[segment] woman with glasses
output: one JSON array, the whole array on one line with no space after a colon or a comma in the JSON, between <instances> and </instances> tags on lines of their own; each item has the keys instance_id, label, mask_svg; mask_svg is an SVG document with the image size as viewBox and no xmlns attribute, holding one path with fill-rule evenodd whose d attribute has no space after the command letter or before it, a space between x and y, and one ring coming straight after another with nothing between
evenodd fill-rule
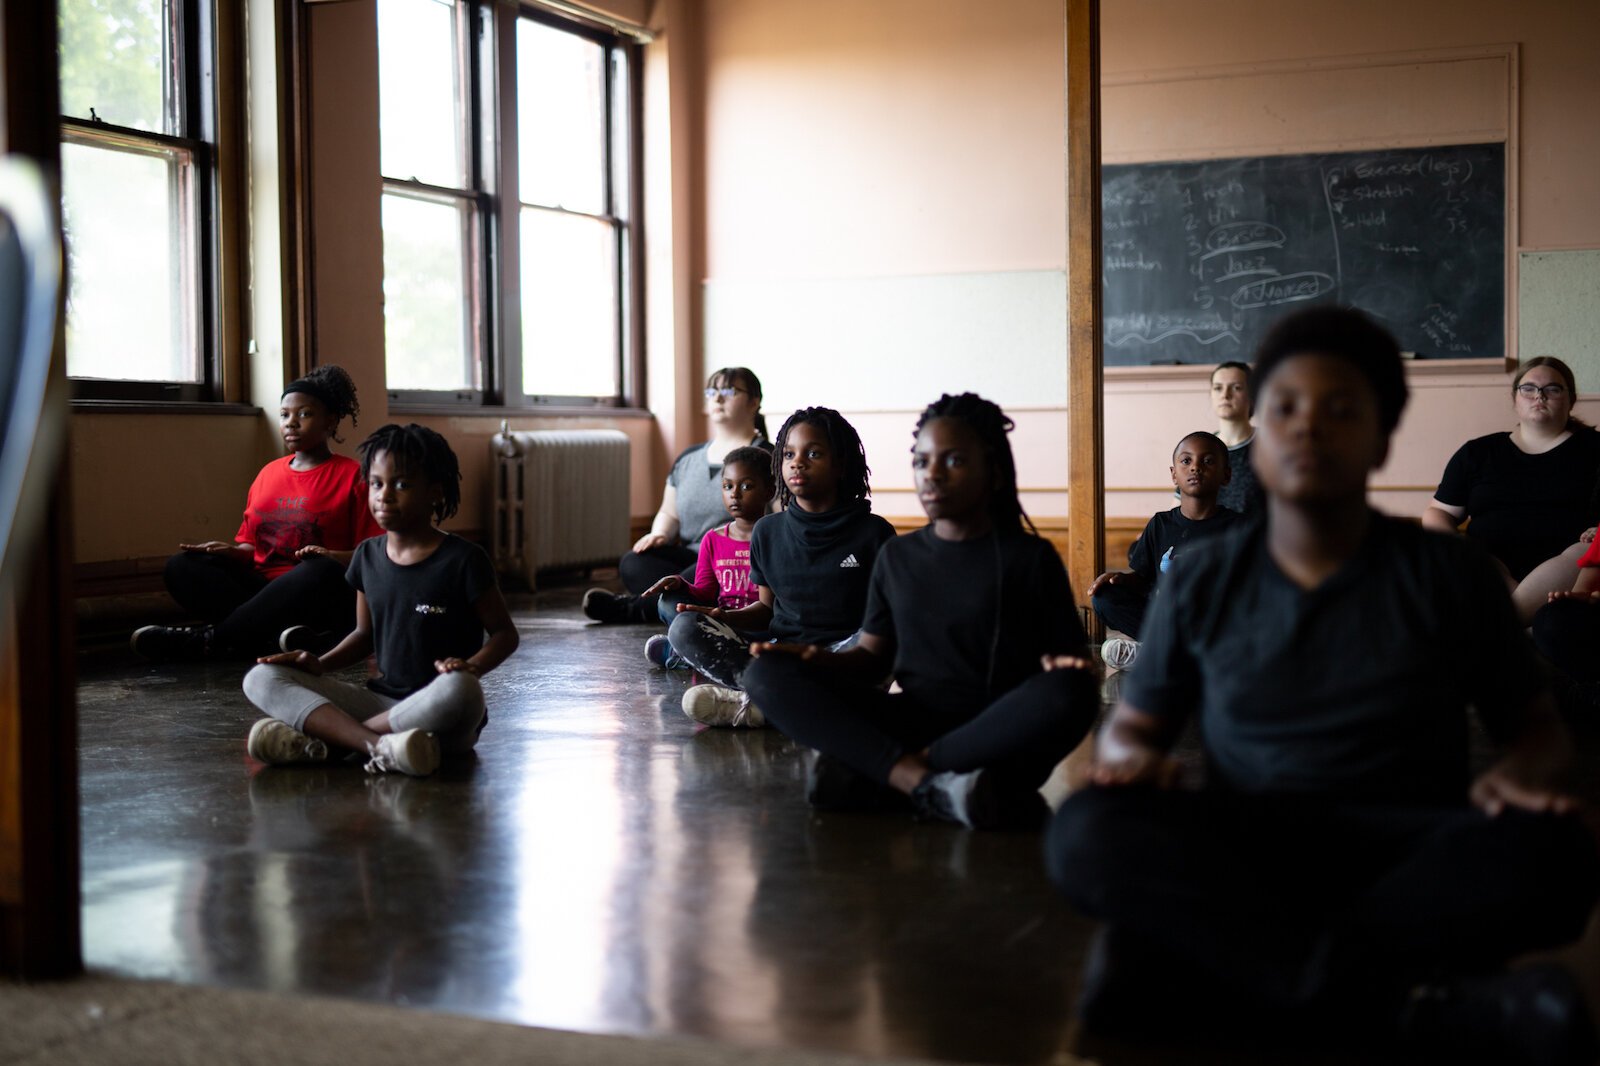
<instances>
[{"instance_id":1,"label":"woman with glasses","mask_svg":"<svg viewBox=\"0 0 1600 1066\"><path fill-rule=\"evenodd\" d=\"M729 520L721 490L722 457L737 447L756 445L770 450L765 420L761 412L762 391L758 377L746 367L720 368L709 377L705 390L705 411L713 439L686 449L675 460L666 481L661 504L649 530L619 562L619 574L627 593L619 595L597 587L586 591L582 609L589 618L605 623L642 623L657 619L657 599L642 599L641 594L665 576L681 574L692 583L699 545L707 529ZM670 622L675 607L669 603L662 616Z\"/></svg>"},{"instance_id":2,"label":"woman with glasses","mask_svg":"<svg viewBox=\"0 0 1600 1066\"><path fill-rule=\"evenodd\" d=\"M1503 566L1514 591L1514 600L1526 623L1554 589L1571 587L1584 543L1597 518L1596 482L1600 467L1600 434L1570 413L1577 395L1573 373L1563 361L1552 357L1537 357L1522 364L1512 382L1512 398L1518 421L1515 429L1470 440L1451 457L1438 490L1421 518L1425 527L1453 533L1466 521L1466 535L1480 542Z\"/></svg>"}]
</instances>

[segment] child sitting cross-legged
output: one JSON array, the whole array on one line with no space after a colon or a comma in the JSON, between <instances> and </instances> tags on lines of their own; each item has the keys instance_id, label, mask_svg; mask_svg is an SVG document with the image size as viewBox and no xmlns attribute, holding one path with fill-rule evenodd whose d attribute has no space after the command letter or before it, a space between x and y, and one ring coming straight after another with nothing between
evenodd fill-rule
<instances>
[{"instance_id":1,"label":"child sitting cross-legged","mask_svg":"<svg viewBox=\"0 0 1600 1066\"><path fill-rule=\"evenodd\" d=\"M743 446L728 453L723 460L721 482L723 503L732 521L708 530L700 542L693 583L675 574L660 579L641 595L645 599L661 594L663 602L709 604L725 610L737 610L757 601L758 593L750 578L751 560L751 538L756 521L766 514L776 488L770 452L758 446ZM689 664L674 651L667 635L655 635L646 640L645 655L650 663L668 669L687 669Z\"/></svg>"},{"instance_id":2,"label":"child sitting cross-legged","mask_svg":"<svg viewBox=\"0 0 1600 1066\"><path fill-rule=\"evenodd\" d=\"M358 447L371 510L384 535L365 540L356 549L346 577L356 591L356 629L320 658L302 650L263 657L244 679L244 691L253 704L271 717L258 721L249 733L248 752L256 760L273 764L327 761L332 753L351 751L368 754L367 771L428 775L437 768L442 753L471 751L487 718L479 677L504 661L520 642L486 554L478 546L437 528L459 505L459 465L447 442L433 430L413 424L383 426ZM375 648L379 675L362 687L322 675L364 660Z\"/></svg>"},{"instance_id":3,"label":"child sitting cross-legged","mask_svg":"<svg viewBox=\"0 0 1600 1066\"><path fill-rule=\"evenodd\" d=\"M683 713L701 724L752 728L766 725L760 708L743 689L742 677L751 660L751 641L777 639L843 647L855 641L879 547L894 536L893 526L871 511L866 456L858 433L838 411L823 407L797 409L780 428L772 461L784 510L757 523L751 537L751 581L758 597L738 610L682 602L668 632L673 648L711 683L692 686L683 696Z\"/></svg>"},{"instance_id":4,"label":"child sitting cross-legged","mask_svg":"<svg viewBox=\"0 0 1600 1066\"><path fill-rule=\"evenodd\" d=\"M1065 800L1046 839L1048 870L1069 901L1106 925L1088 958L1078 1016L1088 1029L1142 1035L1163 1028L1188 1038L1203 1024L1305 1040L1359 1042L1362 1057L1434 1062L1591 1064L1599 1052L1576 965L1588 957L1526 959L1577 939L1600 898L1600 854L1577 801L1562 791L1571 749L1541 668L1513 608L1503 575L1479 545L1379 514L1368 505L1368 478L1385 463L1408 395L1397 341L1360 311L1321 305L1285 318L1266 336L1254 365L1258 422L1253 461L1268 499L1263 517L1198 546L1170 573L1145 622L1140 660L1098 737L1090 784ZM1169 753L1192 721L1205 751L1204 782L1182 780ZM1468 717L1474 714L1498 750L1492 761L1478 759Z\"/></svg>"},{"instance_id":5,"label":"child sitting cross-legged","mask_svg":"<svg viewBox=\"0 0 1600 1066\"><path fill-rule=\"evenodd\" d=\"M1240 514L1218 504L1219 491L1230 481L1227 446L1215 434L1199 430L1182 438L1175 448L1169 472L1180 499L1179 506L1153 516L1129 552L1130 570L1104 572L1088 587L1093 608L1107 626L1128 636L1110 638L1102 644L1102 658L1110 669L1131 667L1138 651L1138 638L1144 617L1159 580L1189 543L1228 529Z\"/></svg>"},{"instance_id":6,"label":"child sitting cross-legged","mask_svg":"<svg viewBox=\"0 0 1600 1066\"><path fill-rule=\"evenodd\" d=\"M970 828L1037 827L1046 810L1038 788L1090 729L1098 708L1096 685L1067 576L1056 550L1025 525L1007 433L1013 424L996 404L969 393L939 398L919 419L912 457L913 479L930 524L884 545L873 572L858 645L843 652L806 644L757 644L755 661L744 674L747 686L775 728L818 752L807 770L807 800L821 809L913 809L922 817L955 822ZM876 684L891 667L902 691L890 694Z\"/></svg>"}]
</instances>

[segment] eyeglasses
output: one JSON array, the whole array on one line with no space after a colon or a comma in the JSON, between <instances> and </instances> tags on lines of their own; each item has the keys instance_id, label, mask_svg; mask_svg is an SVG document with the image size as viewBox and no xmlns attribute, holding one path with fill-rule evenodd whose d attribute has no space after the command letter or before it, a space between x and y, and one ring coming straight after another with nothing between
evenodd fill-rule
<instances>
[{"instance_id":1,"label":"eyeglasses","mask_svg":"<svg viewBox=\"0 0 1600 1066\"><path fill-rule=\"evenodd\" d=\"M1521 383L1516 388L1517 393L1524 398L1531 399L1537 396L1542 396L1547 401L1560 398L1566 395L1567 391L1566 387L1560 383L1552 383L1541 387L1530 383Z\"/></svg>"},{"instance_id":2,"label":"eyeglasses","mask_svg":"<svg viewBox=\"0 0 1600 1066\"><path fill-rule=\"evenodd\" d=\"M704 390L704 395L707 400L713 400L720 397L726 400L731 400L735 394L747 392L746 390L736 387L726 386L721 388L709 387Z\"/></svg>"}]
</instances>

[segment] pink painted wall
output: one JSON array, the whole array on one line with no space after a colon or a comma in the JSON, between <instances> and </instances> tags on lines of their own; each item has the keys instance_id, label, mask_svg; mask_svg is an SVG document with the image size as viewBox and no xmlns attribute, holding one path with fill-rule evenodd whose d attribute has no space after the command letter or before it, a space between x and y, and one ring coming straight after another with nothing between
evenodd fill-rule
<instances>
[{"instance_id":1,"label":"pink painted wall","mask_svg":"<svg viewBox=\"0 0 1600 1066\"><path fill-rule=\"evenodd\" d=\"M836 307L813 303L817 286L943 274L978 278L1010 271L1059 271L1064 263L1063 6L1058 0L1014 0L1003 8L969 1L704 0L705 272L709 308L745 291L773 303L772 288L793 281L795 311L760 330L734 315L707 314L706 349L747 351L752 366L769 350L814 368L804 393L783 365L781 401L833 403L858 423L873 463L878 510L894 516L916 512L903 454L914 414L948 382L915 346L892 344L832 362L827 330L808 320ZM1514 141L1512 250L1600 247L1600 199L1592 193L1600 162L1600 128L1590 113L1600 94L1600 68L1585 51L1600 34L1600 5L1551 0L1512 5L1493 0L1359 0L1319 6L1240 0L1198 6L1182 0L1119 0L1102 7L1102 59L1107 98L1106 154L1128 159L1217 154L1233 143L1289 152L1328 142L1421 143L1506 137ZM1163 485L1171 444L1184 430L1211 425L1204 369L1109 372L1105 395L1107 513L1139 517L1169 503ZM1419 369L1393 460L1374 483L1376 504L1411 514L1427 500L1449 454L1466 438L1509 425L1503 367L1479 365ZM1016 445L1026 504L1043 517L1065 514L1064 434L1073 404L1061 389L1003 400L1017 415ZM1256 76L1272 106L1220 114L1217 137L1192 146L1192 111L1244 75ZM1064 343L1016 353L973 349L972 375L1008 366L1019 379L1037 373L1036 360L1065 360ZM1440 54L1447 49L1473 56L1474 67ZM796 329L815 344L791 344Z\"/></svg>"},{"instance_id":2,"label":"pink painted wall","mask_svg":"<svg viewBox=\"0 0 1600 1066\"><path fill-rule=\"evenodd\" d=\"M871 276L1060 268L1064 261L1063 49L1061 0L1010 0L1003 5L956 0L705 0L704 9L707 219L704 226L708 278Z\"/></svg>"}]
</instances>

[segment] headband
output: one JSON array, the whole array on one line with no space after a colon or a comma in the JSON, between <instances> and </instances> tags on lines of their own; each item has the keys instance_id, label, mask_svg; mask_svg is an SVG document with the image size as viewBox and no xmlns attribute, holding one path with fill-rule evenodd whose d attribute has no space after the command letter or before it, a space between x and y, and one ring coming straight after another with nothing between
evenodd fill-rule
<instances>
[{"instance_id":1,"label":"headband","mask_svg":"<svg viewBox=\"0 0 1600 1066\"><path fill-rule=\"evenodd\" d=\"M318 381L308 378L302 378L289 383L284 389L281 395L285 396L292 393L300 393L312 396L321 402L329 409L330 413L336 412L340 405L331 392Z\"/></svg>"}]
</instances>

